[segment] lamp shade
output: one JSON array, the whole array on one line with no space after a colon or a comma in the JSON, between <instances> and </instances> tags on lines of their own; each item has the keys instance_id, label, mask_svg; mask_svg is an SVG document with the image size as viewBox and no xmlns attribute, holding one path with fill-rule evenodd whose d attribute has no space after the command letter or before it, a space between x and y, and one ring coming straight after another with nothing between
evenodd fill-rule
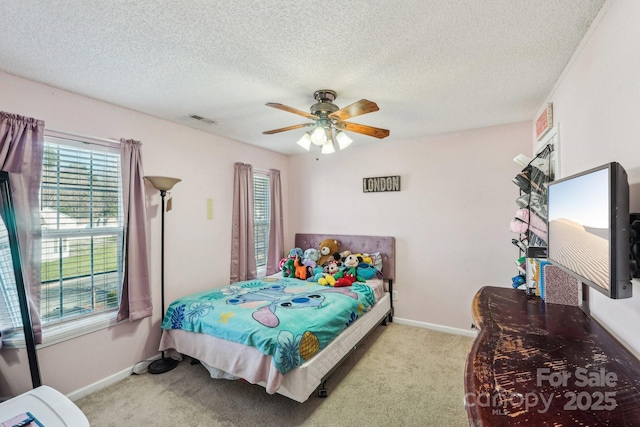
<instances>
[{"instance_id":1,"label":"lamp shade","mask_svg":"<svg viewBox=\"0 0 640 427\"><path fill-rule=\"evenodd\" d=\"M324 154L330 154L335 152L335 150L333 146L333 142L331 141L327 141L322 147L321 153Z\"/></svg>"},{"instance_id":2,"label":"lamp shade","mask_svg":"<svg viewBox=\"0 0 640 427\"><path fill-rule=\"evenodd\" d=\"M164 191L168 191L172 189L174 185L182 180L178 178L159 176L145 176L144 178L148 180L157 190Z\"/></svg>"},{"instance_id":3,"label":"lamp shade","mask_svg":"<svg viewBox=\"0 0 640 427\"><path fill-rule=\"evenodd\" d=\"M306 132L297 142L297 144L309 152L311 144L312 143L310 135Z\"/></svg>"},{"instance_id":4,"label":"lamp shade","mask_svg":"<svg viewBox=\"0 0 640 427\"><path fill-rule=\"evenodd\" d=\"M353 141L352 139L347 136L344 132L340 131L336 133L336 139L339 145L340 150L347 148Z\"/></svg>"}]
</instances>

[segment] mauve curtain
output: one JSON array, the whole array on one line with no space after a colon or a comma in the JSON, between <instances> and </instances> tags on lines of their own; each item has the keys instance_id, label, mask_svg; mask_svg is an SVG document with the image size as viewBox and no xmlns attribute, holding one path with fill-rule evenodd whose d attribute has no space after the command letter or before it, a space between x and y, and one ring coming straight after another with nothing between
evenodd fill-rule
<instances>
[{"instance_id":1,"label":"mauve curtain","mask_svg":"<svg viewBox=\"0 0 640 427\"><path fill-rule=\"evenodd\" d=\"M39 188L41 183L44 137L44 121L38 120L0 111L0 158L1 170L8 172L11 186L12 197L15 213L20 252L23 269L24 282L29 303L29 307L35 342L39 345L42 341L42 331L40 319L41 257L42 236L39 211Z\"/></svg>"},{"instance_id":2,"label":"mauve curtain","mask_svg":"<svg viewBox=\"0 0 640 427\"><path fill-rule=\"evenodd\" d=\"M281 184L280 171L275 169L269 169L270 195L270 217L269 240L266 275L276 274L279 270L279 262L284 256L284 240Z\"/></svg>"},{"instance_id":3,"label":"mauve curtain","mask_svg":"<svg viewBox=\"0 0 640 427\"><path fill-rule=\"evenodd\" d=\"M141 141L121 139L121 157L124 221L124 272L121 301L117 317L118 321L126 319L133 321L152 315L152 309L148 241L148 228L146 210L144 177L141 154Z\"/></svg>"},{"instance_id":4,"label":"mauve curtain","mask_svg":"<svg viewBox=\"0 0 640 427\"><path fill-rule=\"evenodd\" d=\"M257 278L257 271L255 255L254 226L254 201L253 178L253 169L251 165L240 163L234 163L234 183L233 206L232 229L231 259L230 278L231 283Z\"/></svg>"}]
</instances>

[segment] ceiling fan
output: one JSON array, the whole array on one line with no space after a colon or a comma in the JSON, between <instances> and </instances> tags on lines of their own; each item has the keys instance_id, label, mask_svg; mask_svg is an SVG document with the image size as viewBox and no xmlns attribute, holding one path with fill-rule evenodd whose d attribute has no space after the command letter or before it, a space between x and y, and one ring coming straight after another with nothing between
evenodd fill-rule
<instances>
[{"instance_id":1,"label":"ceiling fan","mask_svg":"<svg viewBox=\"0 0 640 427\"><path fill-rule=\"evenodd\" d=\"M307 132L297 143L308 151L311 144L322 146L322 153L331 153L335 151L334 144L338 143L340 149L346 148L352 141L343 131L350 131L381 139L389 136L390 130L343 121L347 119L379 110L377 104L371 101L363 99L341 109L333 102L337 96L336 91L325 89L315 91L313 95L317 102L311 106L309 113L278 103L266 103L267 106L300 115L313 121L312 122L290 126L263 132L263 134L272 134L307 127L315 127L311 131Z\"/></svg>"}]
</instances>

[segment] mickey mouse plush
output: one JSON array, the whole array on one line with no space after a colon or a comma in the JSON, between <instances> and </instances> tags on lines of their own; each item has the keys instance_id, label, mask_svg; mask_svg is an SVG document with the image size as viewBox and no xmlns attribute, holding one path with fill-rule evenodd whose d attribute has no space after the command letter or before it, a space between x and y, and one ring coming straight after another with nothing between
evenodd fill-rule
<instances>
[{"instance_id":1,"label":"mickey mouse plush","mask_svg":"<svg viewBox=\"0 0 640 427\"><path fill-rule=\"evenodd\" d=\"M366 281L363 278L357 275L357 269L358 265L362 262L362 257L357 256L354 254L350 254L345 258L343 263L345 267L337 276L336 274L337 279L334 285L336 287L341 287L350 286L357 281L362 282Z\"/></svg>"},{"instance_id":2,"label":"mickey mouse plush","mask_svg":"<svg viewBox=\"0 0 640 427\"><path fill-rule=\"evenodd\" d=\"M318 284L323 285L335 286L336 281L335 277L340 273L338 264L335 260L331 260L326 262L323 267L324 271L321 278L318 279Z\"/></svg>"}]
</instances>

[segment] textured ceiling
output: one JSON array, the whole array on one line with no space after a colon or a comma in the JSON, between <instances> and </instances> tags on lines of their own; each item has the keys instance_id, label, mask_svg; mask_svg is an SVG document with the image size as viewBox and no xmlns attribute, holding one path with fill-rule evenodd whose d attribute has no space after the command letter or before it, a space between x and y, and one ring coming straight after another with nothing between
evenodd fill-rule
<instances>
[{"instance_id":1,"label":"textured ceiling","mask_svg":"<svg viewBox=\"0 0 640 427\"><path fill-rule=\"evenodd\" d=\"M1 0L0 5L0 67L2 71L243 142L286 153L304 152L295 143L305 129L264 136L262 131L308 122L306 118L264 106L268 102L277 102L306 112L314 102L313 91L332 88L339 94L335 102L340 108L364 98L377 102L381 110L347 121L390 129L392 135L382 140L351 133L356 144L390 144L398 140L533 119L605 0L330 0L311 2L296 0L184 0L160 1L88 0ZM213 120L216 124L206 124L187 117L194 114Z\"/></svg>"}]
</instances>

